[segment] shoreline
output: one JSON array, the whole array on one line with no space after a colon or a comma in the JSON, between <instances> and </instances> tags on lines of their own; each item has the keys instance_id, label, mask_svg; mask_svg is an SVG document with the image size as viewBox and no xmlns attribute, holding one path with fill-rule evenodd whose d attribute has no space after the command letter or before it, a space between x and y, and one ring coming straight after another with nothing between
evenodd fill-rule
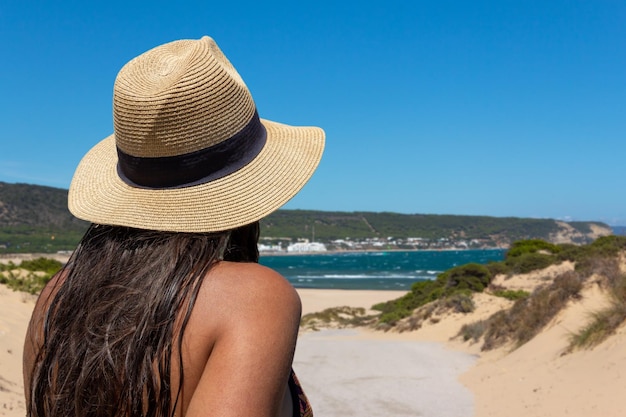
<instances>
[{"instance_id":1,"label":"shoreline","mask_svg":"<svg viewBox=\"0 0 626 417\"><path fill-rule=\"evenodd\" d=\"M369 311L374 304L391 300L405 295L408 291L388 290L372 290L350 289L330 289L296 288L302 303L302 315L316 312L320 312L328 308L344 306L357 307L362 307Z\"/></svg>"},{"instance_id":2,"label":"shoreline","mask_svg":"<svg viewBox=\"0 0 626 417\"><path fill-rule=\"evenodd\" d=\"M505 251L509 249L508 247L490 247L486 248L451 248L429 249L377 249L343 250L322 251L316 252L313 251L309 252L285 252L287 251L279 252L261 252L259 256L286 256L309 255L328 255L351 254L365 254L376 253L399 252L399 253L406 252L438 252L461 251L486 251L503 250Z\"/></svg>"},{"instance_id":3,"label":"shoreline","mask_svg":"<svg viewBox=\"0 0 626 417\"><path fill-rule=\"evenodd\" d=\"M436 252L465 251L483 251L508 250L508 247L490 247L486 248L451 248L429 249L377 249L339 250L316 252L288 252L284 251L280 252L260 252L260 257L266 256L270 256L327 255L352 254L365 254L395 252ZM62 251L64 252L46 253L33 253L27 252L21 253L0 253L0 263L8 263L10 259L28 260L35 259L40 257L56 259L69 259L72 253L71 251Z\"/></svg>"}]
</instances>

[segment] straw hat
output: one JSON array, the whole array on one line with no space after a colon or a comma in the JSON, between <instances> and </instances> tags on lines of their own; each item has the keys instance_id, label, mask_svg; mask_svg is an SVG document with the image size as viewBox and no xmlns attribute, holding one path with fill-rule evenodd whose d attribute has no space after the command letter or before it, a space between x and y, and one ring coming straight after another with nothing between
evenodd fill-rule
<instances>
[{"instance_id":1,"label":"straw hat","mask_svg":"<svg viewBox=\"0 0 626 417\"><path fill-rule=\"evenodd\" d=\"M95 223L167 231L190 232L208 232L232 229L258 220L282 206L302 188L312 175L320 161L324 146L324 131L316 127L293 127L259 118L252 97L240 76L211 38L205 37L199 40L182 40L159 46L133 59L122 68L115 81L113 102L114 134L101 141L84 156L75 173L69 191L69 209L76 217Z\"/></svg>"}]
</instances>

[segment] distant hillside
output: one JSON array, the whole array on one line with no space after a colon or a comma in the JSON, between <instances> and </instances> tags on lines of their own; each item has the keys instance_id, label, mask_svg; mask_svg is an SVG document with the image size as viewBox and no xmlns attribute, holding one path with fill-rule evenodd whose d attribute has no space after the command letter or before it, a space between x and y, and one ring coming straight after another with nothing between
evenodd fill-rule
<instances>
[{"instance_id":1,"label":"distant hillside","mask_svg":"<svg viewBox=\"0 0 626 417\"><path fill-rule=\"evenodd\" d=\"M0 182L0 227L31 226L50 228L72 228L84 230L86 223L72 216L67 207L67 190L43 186L24 184L11 184Z\"/></svg>"},{"instance_id":2,"label":"distant hillside","mask_svg":"<svg viewBox=\"0 0 626 417\"><path fill-rule=\"evenodd\" d=\"M31 252L56 252L60 250L73 250L80 238L84 233L89 224L74 217L67 208L67 190L43 186L24 184L11 184L0 182L0 253Z\"/></svg>"},{"instance_id":3,"label":"distant hillside","mask_svg":"<svg viewBox=\"0 0 626 417\"><path fill-rule=\"evenodd\" d=\"M556 243L587 243L600 236L611 234L612 230L606 224L594 222L574 222L568 223L547 219L504 218L481 216L432 215L364 212L334 212L299 210L279 210L261 221L261 234L262 238L295 240L305 238L323 242L339 239L385 239L391 237L398 239L415 238L431 240L447 239L456 241L465 240L475 240L482 246L496 246L505 247L516 240L537 238ZM28 184L10 184L0 182L0 253L33 252L53 252L73 249L89 224L73 217L67 209L67 190Z\"/></svg>"},{"instance_id":4,"label":"distant hillside","mask_svg":"<svg viewBox=\"0 0 626 417\"><path fill-rule=\"evenodd\" d=\"M476 240L481 242L483 246L492 246L505 247L518 240L538 238L554 243L572 243L581 244L588 243L598 237L612 234L611 230L606 224L598 222L562 222L551 219L505 218L483 216L433 215L363 212L333 212L294 210L279 210L261 221L261 236L266 237L288 237L301 236L323 242L336 239L362 239L375 237L382 238L408 238L464 240Z\"/></svg>"}]
</instances>

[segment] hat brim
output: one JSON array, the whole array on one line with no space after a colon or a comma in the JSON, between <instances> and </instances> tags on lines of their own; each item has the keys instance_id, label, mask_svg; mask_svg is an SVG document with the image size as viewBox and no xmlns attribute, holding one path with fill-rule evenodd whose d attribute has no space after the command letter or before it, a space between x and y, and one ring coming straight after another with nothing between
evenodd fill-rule
<instances>
[{"instance_id":1,"label":"hat brim","mask_svg":"<svg viewBox=\"0 0 626 417\"><path fill-rule=\"evenodd\" d=\"M260 119L267 132L267 141L259 155L248 164L234 173L204 184L181 188L167 189L149 189L132 187L120 179L117 172L117 153L114 134L108 137L97 144L84 156L76 170L69 189L68 206L73 216L98 224L115 225L163 231L188 232L213 232L233 229L259 220L279 208L296 195L312 176L320 161L324 147L325 135L322 129L315 127L295 127Z\"/></svg>"}]
</instances>

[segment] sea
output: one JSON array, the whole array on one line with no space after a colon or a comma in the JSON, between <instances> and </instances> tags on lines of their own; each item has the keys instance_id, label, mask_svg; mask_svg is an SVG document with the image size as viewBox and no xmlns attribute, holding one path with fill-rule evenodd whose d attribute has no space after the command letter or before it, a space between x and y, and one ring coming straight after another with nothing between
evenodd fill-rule
<instances>
[{"instance_id":1,"label":"sea","mask_svg":"<svg viewBox=\"0 0 626 417\"><path fill-rule=\"evenodd\" d=\"M261 254L260 263L277 271L287 278L296 288L386 290L409 290L412 284L418 281L433 280L441 273L453 267L469 263L486 264L491 261L503 261L506 250L500 249L481 250L404 251L350 252L319 254L287 255L269 255Z\"/></svg>"}]
</instances>

